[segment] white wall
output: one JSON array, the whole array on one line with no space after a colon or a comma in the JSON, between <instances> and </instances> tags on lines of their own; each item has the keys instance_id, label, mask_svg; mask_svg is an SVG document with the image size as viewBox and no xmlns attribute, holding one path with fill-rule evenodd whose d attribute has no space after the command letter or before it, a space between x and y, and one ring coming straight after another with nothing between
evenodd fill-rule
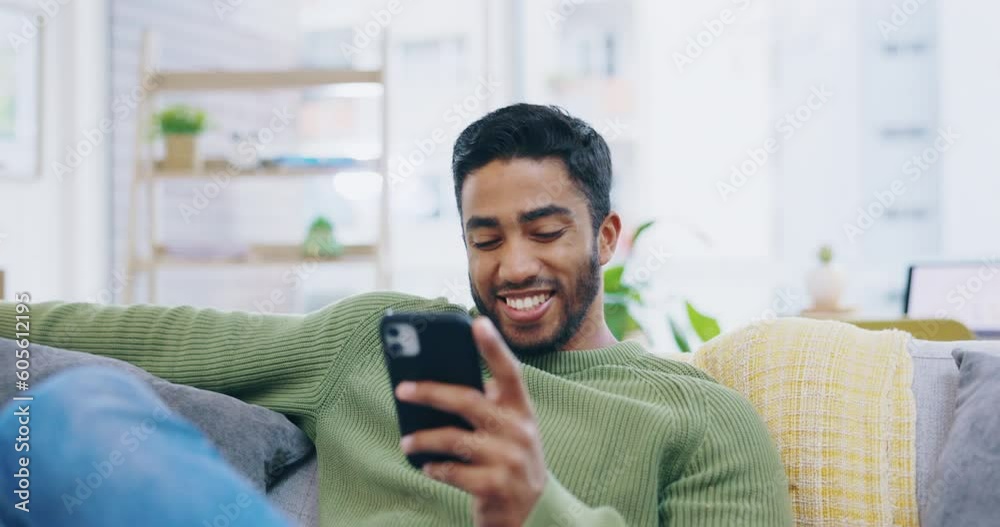
<instances>
[{"instance_id":1,"label":"white wall","mask_svg":"<svg viewBox=\"0 0 1000 527\"><path fill-rule=\"evenodd\" d=\"M995 51L1000 48L1000 34L996 31L994 22L1000 17L1000 4L981 0L948 0L940 3L939 14L941 92L941 123L943 127L951 127L961 136L941 160L944 183L943 225L944 254L951 258L975 258L1000 254L1000 170L997 165L998 141L997 127L1000 122L1000 69L997 65Z\"/></svg>"},{"instance_id":2,"label":"white wall","mask_svg":"<svg viewBox=\"0 0 1000 527\"><path fill-rule=\"evenodd\" d=\"M55 162L66 163L67 151L85 138L85 131L97 128L107 109L107 0L79 0L67 3L49 18L41 41L44 47L42 100L43 116L41 144L43 160L38 179L26 182L0 181L0 199L4 205L0 218L0 232L7 235L0 240L0 269L5 269L8 300L17 291L31 292L33 299L102 300L111 286L108 262L109 253L107 155L107 140L96 140L97 146L90 155L84 156L76 170L60 179L53 172ZM29 13L42 13L36 2L23 2Z\"/></svg>"}]
</instances>

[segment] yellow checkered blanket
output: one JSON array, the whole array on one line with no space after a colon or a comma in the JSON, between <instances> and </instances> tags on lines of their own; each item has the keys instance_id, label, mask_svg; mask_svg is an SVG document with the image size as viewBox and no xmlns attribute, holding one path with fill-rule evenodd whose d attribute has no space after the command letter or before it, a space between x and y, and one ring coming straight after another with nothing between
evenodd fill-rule
<instances>
[{"instance_id":1,"label":"yellow checkered blanket","mask_svg":"<svg viewBox=\"0 0 1000 527\"><path fill-rule=\"evenodd\" d=\"M919 524L915 494L915 406L911 390L912 364L906 346L910 335L896 331L871 332L844 323L798 319L783 319L762 322L725 334L705 344L693 357L693 363L727 386L745 395L764 419L780 451L787 471L797 526L915 526Z\"/></svg>"}]
</instances>

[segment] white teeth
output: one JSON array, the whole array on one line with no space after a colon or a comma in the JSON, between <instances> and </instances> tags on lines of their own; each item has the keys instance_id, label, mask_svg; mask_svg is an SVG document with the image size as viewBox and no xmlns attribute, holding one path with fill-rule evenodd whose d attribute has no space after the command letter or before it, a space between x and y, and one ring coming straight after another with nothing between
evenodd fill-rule
<instances>
[{"instance_id":1,"label":"white teeth","mask_svg":"<svg viewBox=\"0 0 1000 527\"><path fill-rule=\"evenodd\" d=\"M527 310L534 309L548 300L549 296L550 295L543 294L530 297L514 299L508 298L506 299L506 303L511 307L518 310Z\"/></svg>"}]
</instances>

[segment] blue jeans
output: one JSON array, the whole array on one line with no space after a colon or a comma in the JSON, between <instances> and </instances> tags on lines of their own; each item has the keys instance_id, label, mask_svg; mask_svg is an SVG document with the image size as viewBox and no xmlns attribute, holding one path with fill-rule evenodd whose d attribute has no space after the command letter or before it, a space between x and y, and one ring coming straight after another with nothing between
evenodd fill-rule
<instances>
[{"instance_id":1,"label":"blue jeans","mask_svg":"<svg viewBox=\"0 0 1000 527\"><path fill-rule=\"evenodd\" d=\"M231 527L288 526L286 521L263 496L228 465L216 450L193 425L167 409L149 387L123 373L105 368L86 367L64 371L39 385L34 391L34 401L6 404L0 416L0 507L0 524L10 527L172 526L211 527ZM27 412L29 416L30 452L15 452L15 445ZM27 482L13 476L21 469L21 456L28 457ZM30 499L26 505L16 491L27 483ZM29 512L16 509L18 502Z\"/></svg>"}]
</instances>

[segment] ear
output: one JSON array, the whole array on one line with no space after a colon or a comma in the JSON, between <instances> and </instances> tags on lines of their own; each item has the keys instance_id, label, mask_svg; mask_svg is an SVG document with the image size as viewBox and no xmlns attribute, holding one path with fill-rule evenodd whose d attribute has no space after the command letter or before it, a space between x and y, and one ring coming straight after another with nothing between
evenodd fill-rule
<instances>
[{"instance_id":1,"label":"ear","mask_svg":"<svg viewBox=\"0 0 1000 527\"><path fill-rule=\"evenodd\" d=\"M607 264L614 256L621 233L622 227L621 217L615 211L611 211L602 223L598 232L597 239L599 254L599 261L602 266Z\"/></svg>"}]
</instances>

